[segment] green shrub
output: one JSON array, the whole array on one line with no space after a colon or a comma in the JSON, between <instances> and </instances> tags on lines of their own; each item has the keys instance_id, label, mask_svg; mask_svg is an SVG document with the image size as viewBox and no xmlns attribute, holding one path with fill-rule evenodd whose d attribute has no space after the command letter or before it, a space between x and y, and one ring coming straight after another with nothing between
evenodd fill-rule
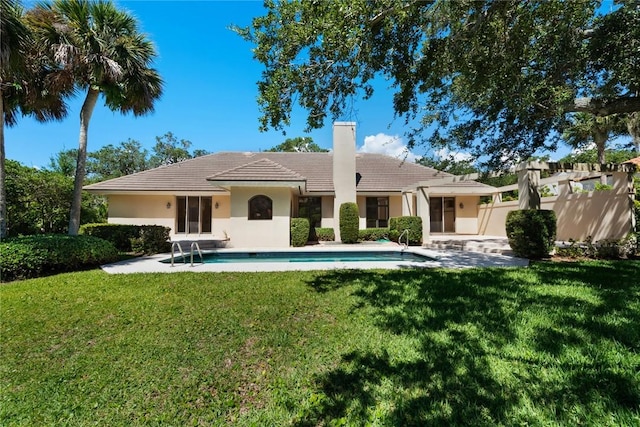
<instances>
[{"instance_id":1,"label":"green shrub","mask_svg":"<svg viewBox=\"0 0 640 427\"><path fill-rule=\"evenodd\" d=\"M140 225L99 223L97 224L86 224L80 227L80 234L92 236L101 238L110 242L121 252L132 252L148 254L167 252L171 249L169 240L170 228L157 225Z\"/></svg>"},{"instance_id":2,"label":"green shrub","mask_svg":"<svg viewBox=\"0 0 640 427\"><path fill-rule=\"evenodd\" d=\"M80 227L80 234L101 238L110 242L121 252L132 252L131 239L139 236L138 226L125 224L94 223L92 224L85 224Z\"/></svg>"},{"instance_id":3,"label":"green shrub","mask_svg":"<svg viewBox=\"0 0 640 427\"><path fill-rule=\"evenodd\" d=\"M635 225L635 231L640 234L640 200L634 200L634 205Z\"/></svg>"},{"instance_id":4,"label":"green shrub","mask_svg":"<svg viewBox=\"0 0 640 427\"><path fill-rule=\"evenodd\" d=\"M340 235L342 243L357 243L359 235L359 221L358 208L356 204L352 202L342 203L340 207L339 216L339 223Z\"/></svg>"},{"instance_id":5,"label":"green shrub","mask_svg":"<svg viewBox=\"0 0 640 427\"><path fill-rule=\"evenodd\" d=\"M397 241L402 232L406 229L409 230L409 245L421 245L422 241L422 218L418 216L404 216L400 217L392 217L389 221L389 227L392 232L390 234L390 240Z\"/></svg>"},{"instance_id":6,"label":"green shrub","mask_svg":"<svg viewBox=\"0 0 640 427\"><path fill-rule=\"evenodd\" d=\"M333 228L326 228L316 227L315 230L316 236L318 241L335 241L335 233Z\"/></svg>"},{"instance_id":7,"label":"green shrub","mask_svg":"<svg viewBox=\"0 0 640 427\"><path fill-rule=\"evenodd\" d=\"M161 253L170 251L171 246L169 234L171 230L167 227L155 225L144 225L142 226L137 226L139 230L139 237L135 237L131 239L131 248L133 252L139 253L150 254Z\"/></svg>"},{"instance_id":8,"label":"green shrub","mask_svg":"<svg viewBox=\"0 0 640 427\"><path fill-rule=\"evenodd\" d=\"M292 218L290 227L291 245L295 247L301 247L305 245L309 236L310 226L308 218Z\"/></svg>"},{"instance_id":9,"label":"green shrub","mask_svg":"<svg viewBox=\"0 0 640 427\"><path fill-rule=\"evenodd\" d=\"M508 212L506 220L506 232L510 246L516 256L527 258L536 259L544 258L549 256L555 244L556 230L556 216L554 211L550 210L517 210Z\"/></svg>"},{"instance_id":10,"label":"green shrub","mask_svg":"<svg viewBox=\"0 0 640 427\"><path fill-rule=\"evenodd\" d=\"M0 243L0 280L4 282L44 276L64 272L81 270L97 266L114 261L118 258L118 250L109 242L99 238L90 236L44 235L29 236L10 238Z\"/></svg>"},{"instance_id":11,"label":"green shrub","mask_svg":"<svg viewBox=\"0 0 640 427\"><path fill-rule=\"evenodd\" d=\"M629 258L638 254L638 234L634 233L629 233L627 236L621 239L606 239L598 241L596 245L596 252L595 256L598 258L611 259Z\"/></svg>"},{"instance_id":12,"label":"green shrub","mask_svg":"<svg viewBox=\"0 0 640 427\"><path fill-rule=\"evenodd\" d=\"M389 228L368 228L359 230L359 240L364 241L377 241L383 239L388 239L389 233Z\"/></svg>"}]
</instances>

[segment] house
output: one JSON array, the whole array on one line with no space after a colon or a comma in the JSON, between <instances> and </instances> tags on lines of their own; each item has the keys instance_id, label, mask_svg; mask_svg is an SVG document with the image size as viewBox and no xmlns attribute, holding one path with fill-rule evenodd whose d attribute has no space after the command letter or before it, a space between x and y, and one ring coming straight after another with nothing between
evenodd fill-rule
<instances>
[{"instance_id":1,"label":"house","mask_svg":"<svg viewBox=\"0 0 640 427\"><path fill-rule=\"evenodd\" d=\"M107 196L109 204L108 219L110 223L163 225L171 228L171 240L228 240L228 247L287 247L290 243L290 217L308 217L313 226L333 228L339 241L339 208L343 202L356 202L359 208L360 228L387 227L389 218L406 215L420 215L423 220L423 240L427 241L431 233L478 234L478 208L480 196L494 194L495 188L473 181L455 181L453 175L417 164L384 155L356 152L355 122L336 122L333 128L333 151L328 153L254 152L221 152L86 186L85 191Z\"/></svg>"}]
</instances>

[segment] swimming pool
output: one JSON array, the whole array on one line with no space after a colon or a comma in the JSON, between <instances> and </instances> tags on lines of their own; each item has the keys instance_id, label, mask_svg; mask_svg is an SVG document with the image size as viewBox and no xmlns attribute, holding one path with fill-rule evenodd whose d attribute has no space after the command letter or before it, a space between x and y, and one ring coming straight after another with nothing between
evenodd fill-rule
<instances>
[{"instance_id":1,"label":"swimming pool","mask_svg":"<svg viewBox=\"0 0 640 427\"><path fill-rule=\"evenodd\" d=\"M390 251L280 251L270 252L266 251L244 252L219 252L202 254L204 263L212 263L216 264L227 263L271 263L275 262L284 263L341 262L415 262L420 263L434 260L432 258L412 252L388 250ZM190 263L190 256L186 255L183 260L182 256L174 257L174 263ZM194 262L199 262L201 257L194 255ZM171 263L171 259L160 260L164 263Z\"/></svg>"}]
</instances>

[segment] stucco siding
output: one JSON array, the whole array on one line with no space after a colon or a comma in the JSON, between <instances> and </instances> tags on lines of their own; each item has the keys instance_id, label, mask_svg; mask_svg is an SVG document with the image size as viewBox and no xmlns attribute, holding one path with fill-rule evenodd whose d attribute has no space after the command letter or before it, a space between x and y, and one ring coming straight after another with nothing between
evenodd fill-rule
<instances>
[{"instance_id":1,"label":"stucco siding","mask_svg":"<svg viewBox=\"0 0 640 427\"><path fill-rule=\"evenodd\" d=\"M478 234L478 210L479 196L457 196L455 209L456 219L456 234Z\"/></svg>"},{"instance_id":2,"label":"stucco siding","mask_svg":"<svg viewBox=\"0 0 640 427\"><path fill-rule=\"evenodd\" d=\"M162 196L156 195L150 196L130 195L112 195L108 197L108 222L116 224L151 225L157 225L169 227L173 230L174 226L174 220L175 204L173 196ZM170 209L167 209L167 203L171 203Z\"/></svg>"},{"instance_id":3,"label":"stucco siding","mask_svg":"<svg viewBox=\"0 0 640 427\"><path fill-rule=\"evenodd\" d=\"M631 230L630 200L626 194L614 194L609 191L596 191L591 193L573 194L562 196L546 197L541 199L541 208L555 210L557 218L557 240L584 240L590 235L594 241L611 238L622 238ZM487 235L506 236L505 225L507 212L518 209L518 201L507 202L483 205L479 207L479 234Z\"/></svg>"},{"instance_id":4,"label":"stucco siding","mask_svg":"<svg viewBox=\"0 0 640 427\"><path fill-rule=\"evenodd\" d=\"M290 247L290 228L291 192L289 188L270 188L234 187L231 192L230 205L229 235L230 239L228 246L248 248L259 247ZM268 196L272 201L272 220L248 220L248 205L251 198L258 195Z\"/></svg>"}]
</instances>

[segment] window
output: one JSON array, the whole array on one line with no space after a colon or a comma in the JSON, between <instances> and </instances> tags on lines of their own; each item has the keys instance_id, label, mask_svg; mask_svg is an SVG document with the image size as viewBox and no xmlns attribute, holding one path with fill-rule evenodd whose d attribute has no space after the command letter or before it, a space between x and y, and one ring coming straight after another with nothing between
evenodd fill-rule
<instances>
[{"instance_id":1,"label":"window","mask_svg":"<svg viewBox=\"0 0 640 427\"><path fill-rule=\"evenodd\" d=\"M176 227L177 233L187 233L192 234L207 233L211 233L212 227L211 219L212 219L212 197L186 196L178 196L176 199L176 211L177 225Z\"/></svg>"},{"instance_id":2,"label":"window","mask_svg":"<svg viewBox=\"0 0 640 427\"><path fill-rule=\"evenodd\" d=\"M272 201L269 197L262 195L257 195L249 200L249 213L248 220L272 220Z\"/></svg>"},{"instance_id":3,"label":"window","mask_svg":"<svg viewBox=\"0 0 640 427\"><path fill-rule=\"evenodd\" d=\"M389 212L389 197L367 197L366 202L366 228L383 228L388 226Z\"/></svg>"},{"instance_id":4,"label":"window","mask_svg":"<svg viewBox=\"0 0 640 427\"><path fill-rule=\"evenodd\" d=\"M298 197L298 217L303 218L308 218L311 228L318 227L321 225L322 212L321 197Z\"/></svg>"}]
</instances>

